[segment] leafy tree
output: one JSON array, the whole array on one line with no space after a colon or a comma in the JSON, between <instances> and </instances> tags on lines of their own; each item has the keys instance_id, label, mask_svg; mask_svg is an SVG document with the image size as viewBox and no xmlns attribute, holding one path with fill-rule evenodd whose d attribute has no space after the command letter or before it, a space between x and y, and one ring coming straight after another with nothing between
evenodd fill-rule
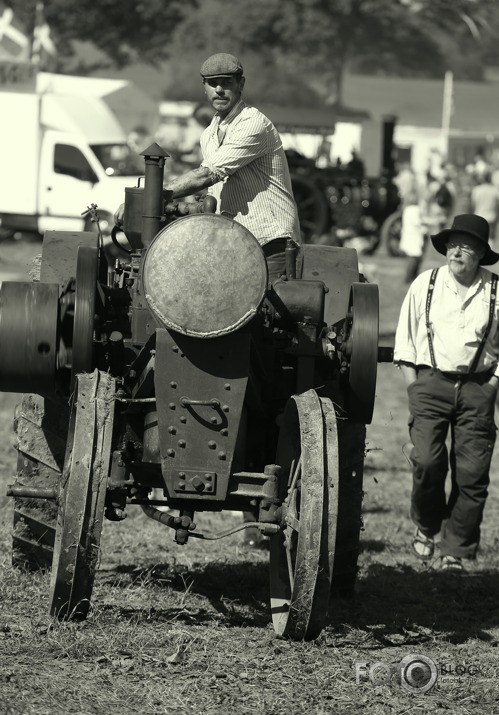
<instances>
[{"instance_id":1,"label":"leafy tree","mask_svg":"<svg viewBox=\"0 0 499 715\"><path fill-rule=\"evenodd\" d=\"M346 70L412 76L442 76L446 69L453 69L457 77L478 79L482 76L484 52L493 35L489 27L499 27L496 0L371 0L288 0L283 13L283 4L278 0L254 0L250 5L243 0L234 0L229 4L222 0L204 0L196 12L191 13L178 27L172 40L178 47L203 48L207 53L220 50L221 38L237 53L256 52L269 69L282 68L313 86L324 88L327 98L341 104L343 79Z\"/></svg>"},{"instance_id":2,"label":"leafy tree","mask_svg":"<svg viewBox=\"0 0 499 715\"><path fill-rule=\"evenodd\" d=\"M446 69L453 69L458 77L478 78L483 69L482 58L478 41L480 34L489 34L489 26L495 10L495 0L388 0L294 0L298 11L294 17L295 27L289 26L291 33L287 38L290 44L293 35L300 38L295 51L289 59L323 75L330 95L341 104L343 78L346 70L412 76L442 76ZM323 68L327 57L329 67L325 74ZM460 56L459 49L462 45L466 51ZM459 61L461 56L466 57L464 62Z\"/></svg>"},{"instance_id":3,"label":"leafy tree","mask_svg":"<svg viewBox=\"0 0 499 715\"><path fill-rule=\"evenodd\" d=\"M267 59L256 53L231 45L210 46L207 50L191 50L188 56L178 61L174 45L171 51L171 59L168 65L168 71L164 73L164 85L163 94L164 98L172 101L179 100L201 101L203 97L203 89L201 84L200 69L202 62L212 53L220 51L228 51L241 56L247 81L244 91L244 98L251 103L299 107L324 107L324 102L319 93L308 83L306 78L284 68L278 67L272 57Z\"/></svg>"},{"instance_id":4,"label":"leafy tree","mask_svg":"<svg viewBox=\"0 0 499 715\"><path fill-rule=\"evenodd\" d=\"M170 95L177 90L175 83L189 71L191 78L196 76L199 59L213 52L224 50L239 54L256 69L252 88L279 103L314 103L313 89L319 89L329 101L341 104L343 79L346 70L412 76L442 76L446 69L454 70L456 78L481 79L485 61L499 62L499 11L497 0L286 0L251 0L149 0L99 0L45 0L45 14L58 50L58 71L92 71L98 64L117 69L138 61L158 66L170 57L174 78L170 85ZM78 41L87 41L100 52L100 58L92 64L69 65ZM4 0L30 30L34 21L36 0ZM295 79L295 89L288 80Z\"/></svg>"},{"instance_id":5,"label":"leafy tree","mask_svg":"<svg viewBox=\"0 0 499 715\"><path fill-rule=\"evenodd\" d=\"M325 0L296 0L299 11L294 18L295 28L289 26L287 38L290 46L294 34L299 38L296 52L287 56L287 61L307 68L308 72L318 75L325 87L328 98L341 105L344 76L347 69L372 73L415 74L428 73L429 69L442 64L442 58L438 49L433 44L429 35L422 31L407 8L397 0L336 0L332 2Z\"/></svg>"},{"instance_id":6,"label":"leafy tree","mask_svg":"<svg viewBox=\"0 0 499 715\"><path fill-rule=\"evenodd\" d=\"M497 50L499 35L499 10L496 0L404 0L424 31L431 32L434 44L439 46L445 62L445 68L453 71L457 79L481 81L484 77L484 69L489 64L499 63L499 54Z\"/></svg>"},{"instance_id":7,"label":"leafy tree","mask_svg":"<svg viewBox=\"0 0 499 715\"><path fill-rule=\"evenodd\" d=\"M119 2L114 0L70 0L45 0L44 7L45 18L50 28L52 38L57 48L59 69L63 69L68 60L75 55L75 41L91 42L102 54L100 64L120 68L139 60L155 65L168 56L168 42L174 28L196 5L196 0L126 0ZM12 8L16 17L31 35L35 21L37 0L6 0L5 4Z\"/></svg>"}]
</instances>

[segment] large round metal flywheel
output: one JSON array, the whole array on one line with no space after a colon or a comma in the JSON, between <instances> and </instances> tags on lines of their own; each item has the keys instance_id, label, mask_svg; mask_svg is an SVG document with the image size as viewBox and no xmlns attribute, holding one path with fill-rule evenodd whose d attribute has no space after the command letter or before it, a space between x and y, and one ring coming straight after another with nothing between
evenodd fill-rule
<instances>
[{"instance_id":1,"label":"large round metal flywheel","mask_svg":"<svg viewBox=\"0 0 499 715\"><path fill-rule=\"evenodd\" d=\"M50 613L60 619L84 618L88 613L95 575L99 559L100 537L104 512L107 482L112 447L111 443L114 411L115 380L108 374L96 370L91 374L81 374L76 377L69 431L62 477L52 565L50 595Z\"/></svg>"},{"instance_id":2,"label":"large round metal flywheel","mask_svg":"<svg viewBox=\"0 0 499 715\"><path fill-rule=\"evenodd\" d=\"M352 283L349 306L346 322L346 331L347 339L345 345L349 363L349 376L348 415L350 419L363 424L371 424L374 407L377 372L379 328L379 296L377 284L359 283Z\"/></svg>"},{"instance_id":3,"label":"large round metal flywheel","mask_svg":"<svg viewBox=\"0 0 499 715\"><path fill-rule=\"evenodd\" d=\"M159 232L147 250L143 265L143 285L148 306L159 323L182 334L202 338L213 338L231 333L249 322L256 314L265 296L267 288L267 268L264 254L258 242L250 232L240 224L222 216L210 214L197 214L176 220Z\"/></svg>"},{"instance_id":4,"label":"large round metal flywheel","mask_svg":"<svg viewBox=\"0 0 499 715\"><path fill-rule=\"evenodd\" d=\"M98 249L93 247L80 247L78 250L74 302L74 322L72 344L71 379L72 387L78 373L89 372L93 369L93 347L94 327L98 273Z\"/></svg>"},{"instance_id":5,"label":"large round metal flywheel","mask_svg":"<svg viewBox=\"0 0 499 715\"><path fill-rule=\"evenodd\" d=\"M57 337L59 306L59 285L52 283L4 282L0 289L0 342L2 346L0 353L0 389L4 391L43 393L54 391L57 351Z\"/></svg>"},{"instance_id":6,"label":"large round metal flywheel","mask_svg":"<svg viewBox=\"0 0 499 715\"><path fill-rule=\"evenodd\" d=\"M319 634L326 622L334 564L338 502L338 447L335 412L330 399L320 399L314 389L290 398L285 409L278 442L276 463L281 466L280 477L284 499L282 531L271 537L270 556L270 579L272 619L276 633L298 639L313 639Z\"/></svg>"}]
</instances>

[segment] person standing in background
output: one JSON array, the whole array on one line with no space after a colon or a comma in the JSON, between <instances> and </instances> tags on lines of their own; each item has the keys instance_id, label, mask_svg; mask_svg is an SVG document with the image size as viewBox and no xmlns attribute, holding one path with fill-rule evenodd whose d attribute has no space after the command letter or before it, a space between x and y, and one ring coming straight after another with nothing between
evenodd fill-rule
<instances>
[{"instance_id":1,"label":"person standing in background","mask_svg":"<svg viewBox=\"0 0 499 715\"><path fill-rule=\"evenodd\" d=\"M490 234L493 243L497 237L496 233L499 208L499 195L497 189L493 184L491 180L491 173L488 171L478 179L478 183L474 186L471 192L471 208L472 212L482 217L488 221Z\"/></svg>"},{"instance_id":2,"label":"person standing in background","mask_svg":"<svg viewBox=\"0 0 499 715\"><path fill-rule=\"evenodd\" d=\"M407 257L405 281L408 285L415 279L420 270L428 235L443 229L452 214L454 203L454 190L445 167L438 165L438 178L428 175L428 183L425 187L420 185L415 174L407 165L396 179L399 190L402 212L400 249Z\"/></svg>"},{"instance_id":3,"label":"person standing in background","mask_svg":"<svg viewBox=\"0 0 499 715\"><path fill-rule=\"evenodd\" d=\"M424 202L421 198L416 182L401 198L402 211L401 226L401 235L399 247L407 258L405 277L405 283L410 284L418 274L422 263L424 253L426 238L426 227L423 222Z\"/></svg>"}]
</instances>

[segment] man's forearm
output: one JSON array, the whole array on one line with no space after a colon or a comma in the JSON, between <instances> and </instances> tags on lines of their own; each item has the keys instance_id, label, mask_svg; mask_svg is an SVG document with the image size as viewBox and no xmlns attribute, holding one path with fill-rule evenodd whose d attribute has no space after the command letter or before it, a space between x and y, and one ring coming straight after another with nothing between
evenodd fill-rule
<instances>
[{"instance_id":1,"label":"man's forearm","mask_svg":"<svg viewBox=\"0 0 499 715\"><path fill-rule=\"evenodd\" d=\"M218 181L216 175L207 167L198 167L174 179L166 184L165 188L172 191L174 199L194 194L199 191L212 185Z\"/></svg>"}]
</instances>

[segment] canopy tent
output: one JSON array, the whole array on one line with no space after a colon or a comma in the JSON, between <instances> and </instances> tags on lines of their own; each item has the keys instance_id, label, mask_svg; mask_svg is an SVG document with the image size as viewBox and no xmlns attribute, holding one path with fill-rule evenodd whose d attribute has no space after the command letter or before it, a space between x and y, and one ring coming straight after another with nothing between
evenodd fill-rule
<instances>
[{"instance_id":1,"label":"canopy tent","mask_svg":"<svg viewBox=\"0 0 499 715\"><path fill-rule=\"evenodd\" d=\"M159 112L157 102L139 89L133 82L123 79L113 79L55 74L40 72L37 79L37 91L42 92L50 91L55 94L71 96L80 95L85 98L100 98L107 104L120 123L126 135L140 128L152 136L156 132L159 122Z\"/></svg>"}]
</instances>

